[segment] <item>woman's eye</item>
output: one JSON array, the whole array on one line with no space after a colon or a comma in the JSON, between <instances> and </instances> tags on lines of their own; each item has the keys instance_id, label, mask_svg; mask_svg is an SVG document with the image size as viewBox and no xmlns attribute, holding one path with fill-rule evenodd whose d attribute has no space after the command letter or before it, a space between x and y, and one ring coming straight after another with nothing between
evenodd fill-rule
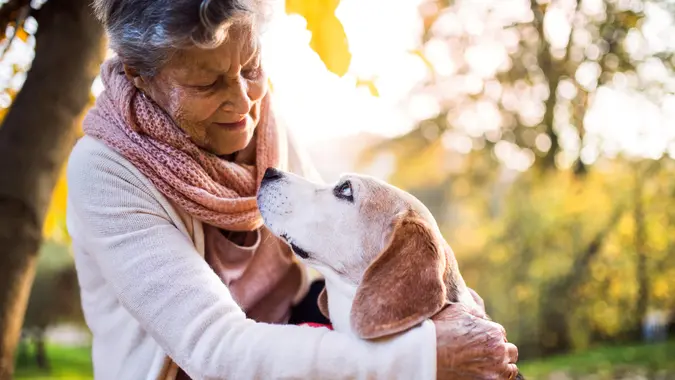
<instances>
[{"instance_id":1,"label":"woman's eye","mask_svg":"<svg viewBox=\"0 0 675 380\"><path fill-rule=\"evenodd\" d=\"M219 78L216 79L209 83L201 84L197 84L190 86L193 88L200 91L207 91L212 89L218 84L219 80Z\"/></svg>"},{"instance_id":2,"label":"woman's eye","mask_svg":"<svg viewBox=\"0 0 675 380\"><path fill-rule=\"evenodd\" d=\"M216 85L217 81L217 80L211 83L206 85L202 85L196 86L198 89L203 90L208 90L212 88Z\"/></svg>"},{"instance_id":3,"label":"woman's eye","mask_svg":"<svg viewBox=\"0 0 675 380\"><path fill-rule=\"evenodd\" d=\"M339 198L344 199L351 201L353 201L353 190L350 182L348 181L347 181L336 187L334 191L335 195Z\"/></svg>"}]
</instances>

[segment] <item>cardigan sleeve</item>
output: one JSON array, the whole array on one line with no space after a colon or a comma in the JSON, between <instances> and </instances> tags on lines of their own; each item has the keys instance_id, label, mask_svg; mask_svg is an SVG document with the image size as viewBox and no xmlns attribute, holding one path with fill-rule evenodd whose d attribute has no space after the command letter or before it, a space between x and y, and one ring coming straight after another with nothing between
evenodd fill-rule
<instances>
[{"instance_id":1,"label":"cardigan sleeve","mask_svg":"<svg viewBox=\"0 0 675 380\"><path fill-rule=\"evenodd\" d=\"M202 379L434 379L436 372L435 332L433 323L429 322L396 337L375 342L364 341L326 329L300 326L263 324L248 319L233 299L227 288L197 253L192 243L171 221L168 210L161 203L155 189L148 185L148 180L114 152L104 153L76 146L68 163L69 204L74 238L95 260L119 301L164 350L191 378Z\"/></svg>"}]
</instances>

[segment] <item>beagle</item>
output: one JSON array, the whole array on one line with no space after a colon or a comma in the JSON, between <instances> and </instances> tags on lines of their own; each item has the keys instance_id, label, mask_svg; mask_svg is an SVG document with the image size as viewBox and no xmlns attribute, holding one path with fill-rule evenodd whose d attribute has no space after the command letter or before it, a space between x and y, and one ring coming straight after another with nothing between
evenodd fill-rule
<instances>
[{"instance_id":1,"label":"beagle","mask_svg":"<svg viewBox=\"0 0 675 380\"><path fill-rule=\"evenodd\" d=\"M479 314L482 309L476 302L460 273L454 254L442 235L430 211L412 195L385 182L369 176L352 174L343 176L336 185L329 186L317 184L293 174L270 168L265 173L257 197L258 206L265 223L272 233L285 240L297 256L324 276L326 285L318 300L320 311L330 320L334 330L364 339L377 339L404 332L432 317L450 303L461 303ZM524 380L522 373L517 373L515 379Z\"/></svg>"},{"instance_id":2,"label":"beagle","mask_svg":"<svg viewBox=\"0 0 675 380\"><path fill-rule=\"evenodd\" d=\"M335 330L365 339L375 339L403 332L433 316L450 303L462 303L475 310L480 310L460 274L453 252L443 238L431 213L422 203L411 195L385 182L363 175L346 175L334 186L319 185L293 174L269 168L264 176L257 198L259 209L266 225L272 233L287 241L297 256L324 276L326 285L319 297L319 306L323 314L330 319Z\"/></svg>"}]
</instances>

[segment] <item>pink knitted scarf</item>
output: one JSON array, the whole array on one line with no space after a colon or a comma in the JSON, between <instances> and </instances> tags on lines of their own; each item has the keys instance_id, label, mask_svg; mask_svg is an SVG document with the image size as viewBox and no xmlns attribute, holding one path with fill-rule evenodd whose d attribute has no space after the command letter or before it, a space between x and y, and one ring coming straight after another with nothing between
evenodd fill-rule
<instances>
[{"instance_id":1,"label":"pink knitted scarf","mask_svg":"<svg viewBox=\"0 0 675 380\"><path fill-rule=\"evenodd\" d=\"M98 98L95 105L85 117L83 127L86 134L98 139L121 154L152 182L161 193L192 216L206 223L231 231L250 231L262 226L262 219L258 210L255 196L266 167L277 167L279 161L279 140L276 122L271 109L269 95L262 100L260 121L256 130L256 166L233 163L203 150L194 144L190 139L158 105L146 97L128 80L118 59L112 59L102 64L101 75L105 89Z\"/></svg>"}]
</instances>

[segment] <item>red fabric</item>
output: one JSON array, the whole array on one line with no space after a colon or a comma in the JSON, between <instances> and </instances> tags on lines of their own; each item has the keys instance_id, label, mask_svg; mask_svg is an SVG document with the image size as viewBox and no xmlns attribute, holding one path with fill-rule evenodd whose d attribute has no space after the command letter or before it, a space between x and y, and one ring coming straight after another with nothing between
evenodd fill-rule
<instances>
[{"instance_id":1,"label":"red fabric","mask_svg":"<svg viewBox=\"0 0 675 380\"><path fill-rule=\"evenodd\" d=\"M322 327L327 328L331 330L333 330L332 325L328 324L324 324L309 322L305 323L301 323L300 326L307 326L316 328L320 328Z\"/></svg>"}]
</instances>

